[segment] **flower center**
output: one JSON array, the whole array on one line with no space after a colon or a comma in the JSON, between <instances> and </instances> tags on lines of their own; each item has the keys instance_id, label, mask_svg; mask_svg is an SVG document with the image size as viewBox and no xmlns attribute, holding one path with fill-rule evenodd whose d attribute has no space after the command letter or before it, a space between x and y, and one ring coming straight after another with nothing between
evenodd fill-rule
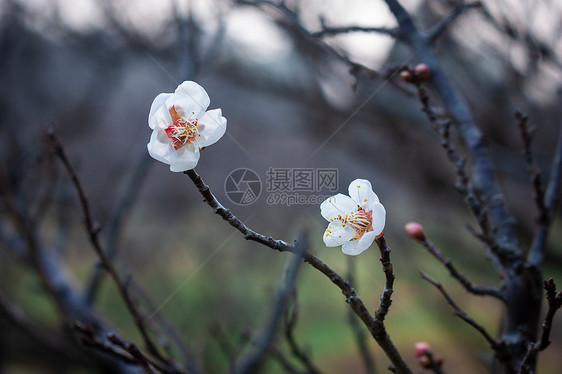
<instances>
[{"instance_id":1,"label":"flower center","mask_svg":"<svg viewBox=\"0 0 562 374\"><path fill-rule=\"evenodd\" d=\"M362 237L365 233L373 230L372 225L372 212L367 212L362 208L358 206L358 210L348 213L344 215L339 215L331 221L338 219L342 222L342 227L349 225L356 231L356 235L353 238L354 240Z\"/></svg>"},{"instance_id":2,"label":"flower center","mask_svg":"<svg viewBox=\"0 0 562 374\"><path fill-rule=\"evenodd\" d=\"M169 110L173 123L173 124L165 129L166 134L172 141L173 146L176 150L190 143L194 142L196 137L198 134L198 119L191 117L195 114L193 113L186 119L180 116L173 105Z\"/></svg>"},{"instance_id":3,"label":"flower center","mask_svg":"<svg viewBox=\"0 0 562 374\"><path fill-rule=\"evenodd\" d=\"M351 227L355 229L356 233L355 237L352 239L359 239L365 233L372 230L372 212L366 212L363 208L358 208L358 210L350 213L348 216L348 222L351 226Z\"/></svg>"}]
</instances>

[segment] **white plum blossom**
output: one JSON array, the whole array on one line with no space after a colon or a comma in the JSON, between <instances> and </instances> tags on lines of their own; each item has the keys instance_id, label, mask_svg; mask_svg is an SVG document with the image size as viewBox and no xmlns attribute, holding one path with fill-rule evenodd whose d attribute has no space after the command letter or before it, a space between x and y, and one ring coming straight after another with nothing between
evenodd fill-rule
<instances>
[{"instance_id":1,"label":"white plum blossom","mask_svg":"<svg viewBox=\"0 0 562 374\"><path fill-rule=\"evenodd\" d=\"M149 154L155 159L169 165L172 172L181 172L192 169L197 165L201 149L218 141L225 134L227 121L222 115L221 109L207 110L210 100L205 90L195 82L186 81L177 87L174 93L161 93L154 100L151 107L148 120L149 126L153 131L149 142L147 146Z\"/></svg>"},{"instance_id":2,"label":"white plum blossom","mask_svg":"<svg viewBox=\"0 0 562 374\"><path fill-rule=\"evenodd\" d=\"M342 246L343 253L350 255L358 255L367 249L375 239L383 235L386 215L385 209L372 189L370 181L363 179L356 179L349 184L349 196L340 193L325 200L321 205L321 215L330 222L323 237L324 243L329 247Z\"/></svg>"}]
</instances>

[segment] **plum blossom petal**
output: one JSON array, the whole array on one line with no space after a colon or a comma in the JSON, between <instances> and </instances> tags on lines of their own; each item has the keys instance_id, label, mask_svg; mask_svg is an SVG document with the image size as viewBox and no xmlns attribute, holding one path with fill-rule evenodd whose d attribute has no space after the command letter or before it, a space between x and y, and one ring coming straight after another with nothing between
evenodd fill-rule
<instances>
[{"instance_id":1,"label":"plum blossom petal","mask_svg":"<svg viewBox=\"0 0 562 374\"><path fill-rule=\"evenodd\" d=\"M386 215L386 211L384 207L381 203L377 202L372 205L371 209L372 225L372 229L377 237L381 235L384 231Z\"/></svg>"},{"instance_id":2,"label":"plum blossom petal","mask_svg":"<svg viewBox=\"0 0 562 374\"><path fill-rule=\"evenodd\" d=\"M370 247L376 238L383 235L386 216L385 209L372 189L371 183L364 179L357 179L351 182L348 189L350 196L339 194L330 197L321 204L321 215L330 222L323 237L324 244L330 247L341 245L343 253L350 255L358 255Z\"/></svg>"},{"instance_id":3,"label":"plum blossom petal","mask_svg":"<svg viewBox=\"0 0 562 374\"><path fill-rule=\"evenodd\" d=\"M331 221L337 218L348 213L357 209L357 204L348 196L344 195L340 193L329 198L323 201L320 207L321 209L321 214L326 220Z\"/></svg>"},{"instance_id":4,"label":"plum blossom petal","mask_svg":"<svg viewBox=\"0 0 562 374\"><path fill-rule=\"evenodd\" d=\"M199 146L201 147L205 147L213 144L217 141L225 134L227 121L222 115L221 109L208 110L199 120L200 132L200 137L198 138Z\"/></svg>"},{"instance_id":5,"label":"plum blossom petal","mask_svg":"<svg viewBox=\"0 0 562 374\"><path fill-rule=\"evenodd\" d=\"M325 232L323 239L326 246L331 247L340 246L349 241L355 236L355 230L348 225L343 226L341 221L334 221L336 222L331 222Z\"/></svg>"},{"instance_id":6,"label":"plum blossom petal","mask_svg":"<svg viewBox=\"0 0 562 374\"><path fill-rule=\"evenodd\" d=\"M149 127L154 130L160 124L165 127L167 127L167 123L171 120L169 113L164 105L168 99L172 96L172 94L166 93L160 93L154 100L151 106L149 114Z\"/></svg>"},{"instance_id":7,"label":"plum blossom petal","mask_svg":"<svg viewBox=\"0 0 562 374\"><path fill-rule=\"evenodd\" d=\"M376 238L376 233L372 231L364 234L360 239L348 241L342 245L342 253L349 255L358 255L370 247L373 242Z\"/></svg>"},{"instance_id":8,"label":"plum blossom petal","mask_svg":"<svg viewBox=\"0 0 562 374\"><path fill-rule=\"evenodd\" d=\"M148 120L149 126L153 131L147 147L150 155L157 160L169 165L172 172L180 172L192 169L198 164L201 149L218 141L225 134L227 121L222 115L222 111L218 109L206 111L210 101L209 97L203 88L195 82L185 81L172 93L159 94L152 103Z\"/></svg>"},{"instance_id":9,"label":"plum blossom petal","mask_svg":"<svg viewBox=\"0 0 562 374\"><path fill-rule=\"evenodd\" d=\"M179 114L183 117L187 117L193 113L199 119L206 111L210 103L210 99L205 90L198 84L192 81L185 81L177 87L169 103L169 106L174 105Z\"/></svg>"},{"instance_id":10,"label":"plum blossom petal","mask_svg":"<svg viewBox=\"0 0 562 374\"><path fill-rule=\"evenodd\" d=\"M368 180L362 179L356 179L350 183L348 190L349 192L349 196L360 206L364 209L368 208L374 203L379 203L378 196L373 192L371 184Z\"/></svg>"}]
</instances>

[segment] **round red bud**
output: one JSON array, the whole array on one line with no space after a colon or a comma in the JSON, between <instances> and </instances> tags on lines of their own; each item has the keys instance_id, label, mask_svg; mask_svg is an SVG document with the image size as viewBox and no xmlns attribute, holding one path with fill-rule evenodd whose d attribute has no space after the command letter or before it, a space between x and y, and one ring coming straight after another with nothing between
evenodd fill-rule
<instances>
[{"instance_id":1,"label":"round red bud","mask_svg":"<svg viewBox=\"0 0 562 374\"><path fill-rule=\"evenodd\" d=\"M413 81L413 77L411 73L408 71L406 70L404 70L400 72L400 78L406 82L410 82L409 83Z\"/></svg>"},{"instance_id":2,"label":"round red bud","mask_svg":"<svg viewBox=\"0 0 562 374\"><path fill-rule=\"evenodd\" d=\"M423 82L428 80L430 75L430 70L427 64L422 63L415 66L414 71L415 75L418 80Z\"/></svg>"},{"instance_id":3,"label":"round red bud","mask_svg":"<svg viewBox=\"0 0 562 374\"><path fill-rule=\"evenodd\" d=\"M426 353L431 355L432 351L432 350L429 344L425 342L418 342L414 344L415 354L418 358L425 357L426 357Z\"/></svg>"},{"instance_id":4,"label":"round red bud","mask_svg":"<svg viewBox=\"0 0 562 374\"><path fill-rule=\"evenodd\" d=\"M406 232L409 237L415 240L422 241L422 242L426 240L426 236L422 225L416 222L409 222L404 227ZM422 344L420 343L416 343L416 345L418 344Z\"/></svg>"}]
</instances>

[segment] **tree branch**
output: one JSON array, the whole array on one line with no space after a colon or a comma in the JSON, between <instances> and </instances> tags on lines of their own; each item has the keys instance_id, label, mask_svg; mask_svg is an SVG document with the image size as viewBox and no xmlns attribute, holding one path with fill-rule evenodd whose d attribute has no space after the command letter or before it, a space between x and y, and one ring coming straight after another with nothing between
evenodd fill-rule
<instances>
[{"instance_id":1,"label":"tree branch","mask_svg":"<svg viewBox=\"0 0 562 374\"><path fill-rule=\"evenodd\" d=\"M472 157L472 184L478 196L482 198L487 207L492 225L495 229L494 238L498 245L501 260L505 267L512 263L519 260L522 254L515 232L514 220L506 208L504 198L496 178L493 164L489 155L488 147L481 132L476 125L465 102L451 83L444 72L432 48L431 40L417 29L412 19L408 13L397 0L384 0L398 22L402 32L408 42L419 55L421 60L428 66L431 74L429 78L430 83L439 95L445 107L456 123Z\"/></svg>"},{"instance_id":2,"label":"tree branch","mask_svg":"<svg viewBox=\"0 0 562 374\"><path fill-rule=\"evenodd\" d=\"M299 347L294 334L298 318L298 304L296 294L296 288L292 294L292 305L288 306L285 312L284 319L284 326L285 324L284 332L285 338L292 354L306 369L308 374L319 374L320 370L316 368L311 359L304 350ZM352 314L353 312L349 309Z\"/></svg>"},{"instance_id":3,"label":"tree branch","mask_svg":"<svg viewBox=\"0 0 562 374\"><path fill-rule=\"evenodd\" d=\"M518 370L518 374L529 374L533 372L533 364L536 360L538 353L547 348L550 344L550 335L553 319L556 313L562 306L562 292L556 292L556 286L552 278L549 278L544 281L544 288L546 292L546 296L548 303L548 310L542 325L542 328L540 336L537 342L529 344L527 352Z\"/></svg>"},{"instance_id":4,"label":"tree branch","mask_svg":"<svg viewBox=\"0 0 562 374\"><path fill-rule=\"evenodd\" d=\"M411 374L411 371L387 333L384 324L384 317L390 305L391 288L385 287L383 294L386 301L385 305L379 307L380 313L378 319L373 318L351 285L332 269L318 258L306 250L302 256L303 260L326 276L335 285L340 289L346 298L346 301L361 320L395 367L396 371L401 374ZM295 246L258 233L249 228L227 209L222 206L202 179L193 169L184 172L192 181L208 205L221 217L244 235L245 239L258 242L272 249L282 252L295 252ZM386 244L381 237L377 242L385 259L389 259L390 250L386 248Z\"/></svg>"},{"instance_id":5,"label":"tree branch","mask_svg":"<svg viewBox=\"0 0 562 374\"><path fill-rule=\"evenodd\" d=\"M133 318L136 326L140 333L149 352L166 366L174 367L175 363L161 353L157 345L152 339L146 325L146 321L138 309L133 300L126 283L121 277L101 245L99 238L100 226L95 223L90 210L89 202L78 176L68 158L65 151L62 143L51 128L49 131L49 136L55 154L62 162L72 181L77 192L84 215L85 226L90 242L102 265L108 272L114 281L121 297L124 301L129 312ZM181 372L177 367L177 372Z\"/></svg>"},{"instance_id":6,"label":"tree branch","mask_svg":"<svg viewBox=\"0 0 562 374\"><path fill-rule=\"evenodd\" d=\"M492 348L500 358L504 356L505 347L504 343L496 340L487 332L483 326L479 324L457 305L445 290L441 284L428 276L425 273L421 272L420 273L421 278L427 281L439 290L448 303L454 310L454 315L458 317L476 329L489 343Z\"/></svg>"},{"instance_id":7,"label":"tree branch","mask_svg":"<svg viewBox=\"0 0 562 374\"><path fill-rule=\"evenodd\" d=\"M376 374L377 372L374 358L368 348L365 331L360 326L356 317L351 309L349 309L348 320L354 335L357 346L362 359L366 374ZM348 281L353 287L355 284L355 259L352 257L348 257Z\"/></svg>"},{"instance_id":8,"label":"tree branch","mask_svg":"<svg viewBox=\"0 0 562 374\"><path fill-rule=\"evenodd\" d=\"M397 29L393 28L379 27L365 27L357 26L335 27L330 27L323 24L321 31L312 32L309 34L313 37L317 38L321 38L327 36L331 36L355 32L374 33L384 34L393 37L398 37Z\"/></svg>"},{"instance_id":9,"label":"tree branch","mask_svg":"<svg viewBox=\"0 0 562 374\"><path fill-rule=\"evenodd\" d=\"M533 241L532 246L527 258L529 263L536 266L542 264L546 248L546 241L551 222L556 206L559 194L559 187L562 174L562 125L559 131L557 143L548 183L544 197L544 208L539 217L539 225Z\"/></svg>"},{"instance_id":10,"label":"tree branch","mask_svg":"<svg viewBox=\"0 0 562 374\"><path fill-rule=\"evenodd\" d=\"M446 267L452 277L454 278L469 292L476 295L488 295L499 299L505 301L504 297L501 291L493 287L483 287L477 286L473 283L465 276L456 269L451 260L439 251L432 242L426 239L421 243L431 255L432 255Z\"/></svg>"},{"instance_id":11,"label":"tree branch","mask_svg":"<svg viewBox=\"0 0 562 374\"><path fill-rule=\"evenodd\" d=\"M249 374L258 373L269 351L278 329L279 324L282 318L296 283L296 278L300 266L303 253L306 251L307 245L306 239L294 246L294 255L288 261L285 271L285 279L278 291L273 309L261 333L258 334L253 344L253 350L245 356L241 358L239 364L235 366L233 373L238 374Z\"/></svg>"},{"instance_id":12,"label":"tree branch","mask_svg":"<svg viewBox=\"0 0 562 374\"><path fill-rule=\"evenodd\" d=\"M431 41L433 43L438 39L455 20L466 11L470 9L477 8L481 8L482 4L479 0L471 3L462 3L456 6L452 13L447 16L441 20L428 31L428 37Z\"/></svg>"},{"instance_id":13,"label":"tree branch","mask_svg":"<svg viewBox=\"0 0 562 374\"><path fill-rule=\"evenodd\" d=\"M133 170L119 200L115 205L116 206L108 223L104 228L105 236L105 245L107 256L111 261L117 255L117 244L119 237L120 230L133 206L142 185L143 180L147 172L152 159L148 155L144 148L142 155L133 167ZM87 299L89 303L94 303L103 278L104 272L102 267L96 266L91 275L86 290Z\"/></svg>"}]
</instances>

